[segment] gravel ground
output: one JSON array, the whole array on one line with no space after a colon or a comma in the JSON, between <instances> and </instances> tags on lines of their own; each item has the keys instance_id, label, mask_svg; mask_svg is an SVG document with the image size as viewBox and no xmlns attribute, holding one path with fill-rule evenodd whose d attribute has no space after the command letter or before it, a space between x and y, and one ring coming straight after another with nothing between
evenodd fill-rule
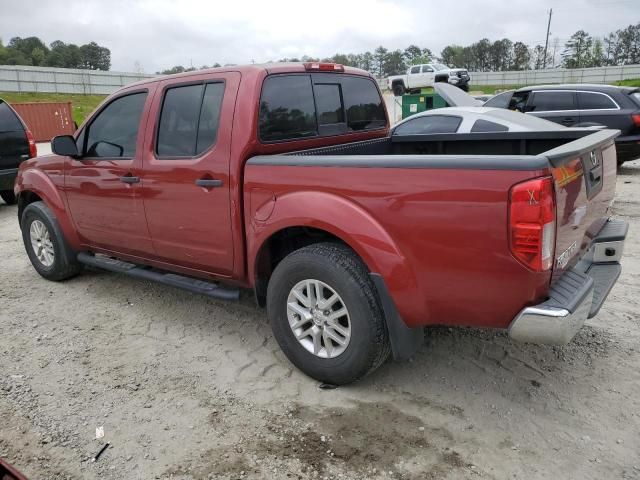
<instances>
[{"instance_id":1,"label":"gravel ground","mask_svg":"<svg viewBox=\"0 0 640 480\"><path fill-rule=\"evenodd\" d=\"M640 160L621 169L615 213L631 222L623 274L602 310L568 346L562 348L515 344L501 332L442 328L426 329L424 345L411 363L386 363L378 372L353 386L325 389L290 366L273 339L263 311L255 307L248 293L239 304L225 304L178 290L105 272L91 271L62 284L45 281L32 269L24 252L16 219L16 208L0 204L0 247L3 259L0 286L0 454L32 479L270 478L275 479L367 478L396 479L599 479L640 478L640 369L638 324L640 271ZM96 463L90 461L106 441L111 444ZM104 427L104 438L96 440L96 427Z\"/></svg>"}]
</instances>

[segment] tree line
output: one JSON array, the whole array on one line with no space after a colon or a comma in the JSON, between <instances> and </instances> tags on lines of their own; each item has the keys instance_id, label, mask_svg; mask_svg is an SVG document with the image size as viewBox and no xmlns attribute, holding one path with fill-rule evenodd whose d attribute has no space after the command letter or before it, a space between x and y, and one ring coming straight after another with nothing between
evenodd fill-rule
<instances>
[{"instance_id":1,"label":"tree line","mask_svg":"<svg viewBox=\"0 0 640 480\"><path fill-rule=\"evenodd\" d=\"M306 56L298 58L282 58L279 62L296 61L323 61L339 63L364 69L379 77L383 77L404 73L410 65L431 62L440 62L450 67L465 68L472 71L496 71L552 68L579 68L634 64L640 63L640 23L610 33L603 39L590 36L587 32L580 30L572 35L561 48L558 41L553 42L548 46L546 56L544 46L539 44L532 47L520 41L513 41L506 38L494 41L485 38L467 46L449 45L442 49L439 56L434 56L430 49L412 45L404 49L389 50L381 45L372 52L357 54L338 54L325 58L317 58Z\"/></svg>"},{"instance_id":2,"label":"tree line","mask_svg":"<svg viewBox=\"0 0 640 480\"><path fill-rule=\"evenodd\" d=\"M111 65L111 53L109 49L101 46L94 42L90 42L81 46L56 40L48 46L37 37L13 37L5 47L0 39L0 65L17 65L40 66L97 70L109 70Z\"/></svg>"}]
</instances>

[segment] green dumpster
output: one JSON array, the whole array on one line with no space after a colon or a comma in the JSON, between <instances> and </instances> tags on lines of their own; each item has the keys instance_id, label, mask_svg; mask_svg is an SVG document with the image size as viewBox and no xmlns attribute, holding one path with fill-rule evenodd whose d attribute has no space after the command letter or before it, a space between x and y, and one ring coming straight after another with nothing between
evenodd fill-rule
<instances>
[{"instance_id":1,"label":"green dumpster","mask_svg":"<svg viewBox=\"0 0 640 480\"><path fill-rule=\"evenodd\" d=\"M433 91L426 91L425 93L405 95L402 98L402 120L414 114L436 108L442 108L448 106L444 99Z\"/></svg>"}]
</instances>

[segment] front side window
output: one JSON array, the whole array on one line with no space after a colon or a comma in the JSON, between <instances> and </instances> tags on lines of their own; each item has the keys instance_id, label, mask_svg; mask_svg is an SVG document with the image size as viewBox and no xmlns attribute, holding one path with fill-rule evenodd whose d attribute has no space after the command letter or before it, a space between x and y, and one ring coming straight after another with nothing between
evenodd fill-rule
<instances>
[{"instance_id":1,"label":"front side window","mask_svg":"<svg viewBox=\"0 0 640 480\"><path fill-rule=\"evenodd\" d=\"M135 155L138 132L142 113L147 95L146 91L117 98L105 107L90 124L84 135L86 139L86 148L83 156L91 158L131 158Z\"/></svg>"},{"instance_id":2,"label":"front side window","mask_svg":"<svg viewBox=\"0 0 640 480\"><path fill-rule=\"evenodd\" d=\"M524 91L520 92L514 92L511 97L509 103L508 108L511 110L515 110L520 112L524 112L526 107L530 92L528 91Z\"/></svg>"},{"instance_id":3,"label":"front side window","mask_svg":"<svg viewBox=\"0 0 640 480\"><path fill-rule=\"evenodd\" d=\"M527 111L553 111L572 110L576 109L574 97L574 93L570 91L539 91L534 93L531 105L527 106Z\"/></svg>"},{"instance_id":4,"label":"front side window","mask_svg":"<svg viewBox=\"0 0 640 480\"><path fill-rule=\"evenodd\" d=\"M158 129L156 151L158 157L194 157L211 147L215 142L218 128L220 109L224 92L224 83L201 84L173 87L166 90L161 113Z\"/></svg>"},{"instance_id":5,"label":"front side window","mask_svg":"<svg viewBox=\"0 0 640 480\"><path fill-rule=\"evenodd\" d=\"M422 67L422 71L423 73L427 73L434 72L434 70L431 66L427 65L426 65Z\"/></svg>"},{"instance_id":6,"label":"front side window","mask_svg":"<svg viewBox=\"0 0 640 480\"><path fill-rule=\"evenodd\" d=\"M617 109L617 106L609 96L604 94L591 92L578 92L578 101L580 110L599 109Z\"/></svg>"},{"instance_id":7,"label":"front side window","mask_svg":"<svg viewBox=\"0 0 640 480\"><path fill-rule=\"evenodd\" d=\"M455 133L457 130L462 120L461 117L449 115L427 115L409 120L397 126L393 135L435 134L438 133Z\"/></svg>"}]
</instances>

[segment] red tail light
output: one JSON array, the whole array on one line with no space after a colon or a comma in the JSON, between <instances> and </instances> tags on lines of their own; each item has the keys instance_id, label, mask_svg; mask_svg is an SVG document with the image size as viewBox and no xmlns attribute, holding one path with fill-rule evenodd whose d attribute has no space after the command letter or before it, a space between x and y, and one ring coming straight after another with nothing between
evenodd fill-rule
<instances>
[{"instance_id":1,"label":"red tail light","mask_svg":"<svg viewBox=\"0 0 640 480\"><path fill-rule=\"evenodd\" d=\"M640 128L640 114L632 114L631 117L632 120L635 126L635 127Z\"/></svg>"},{"instance_id":2,"label":"red tail light","mask_svg":"<svg viewBox=\"0 0 640 480\"><path fill-rule=\"evenodd\" d=\"M29 150L30 158L33 158L37 156L37 148L34 137L30 130L26 129L26 134L29 146Z\"/></svg>"},{"instance_id":3,"label":"red tail light","mask_svg":"<svg viewBox=\"0 0 640 480\"><path fill-rule=\"evenodd\" d=\"M331 63L313 62L304 63L305 69L309 71L331 71L344 72L344 66L340 64Z\"/></svg>"},{"instance_id":4,"label":"red tail light","mask_svg":"<svg viewBox=\"0 0 640 480\"><path fill-rule=\"evenodd\" d=\"M532 270L540 272L548 270L552 267L555 242L556 210L553 181L551 177L544 177L527 181L513 186L510 192L509 220L510 238L510 249L515 258Z\"/></svg>"}]
</instances>

